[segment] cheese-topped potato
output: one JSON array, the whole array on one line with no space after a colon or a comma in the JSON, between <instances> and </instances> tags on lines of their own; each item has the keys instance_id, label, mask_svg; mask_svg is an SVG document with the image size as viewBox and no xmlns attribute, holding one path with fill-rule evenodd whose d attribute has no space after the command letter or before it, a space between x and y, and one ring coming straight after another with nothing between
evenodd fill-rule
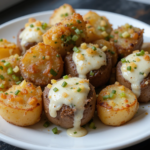
<instances>
[{"instance_id":1,"label":"cheese-topped potato","mask_svg":"<svg viewBox=\"0 0 150 150\"><path fill-rule=\"evenodd\" d=\"M112 59L111 54L103 49L101 49L95 44L91 44L83 43L79 46L81 47L74 47L73 50L74 52L69 54L66 56L64 61L65 63L65 73L70 75L73 76L81 78L87 78L93 86L98 87L103 85L109 80L110 74L112 67Z\"/></svg>"},{"instance_id":2,"label":"cheese-topped potato","mask_svg":"<svg viewBox=\"0 0 150 150\"><path fill-rule=\"evenodd\" d=\"M65 4L56 9L54 11L50 18L49 23L49 24L53 26L54 25L57 23L61 22L64 18L70 16L74 13L75 13L75 11L72 7L72 6L68 4Z\"/></svg>"},{"instance_id":3,"label":"cheese-topped potato","mask_svg":"<svg viewBox=\"0 0 150 150\"><path fill-rule=\"evenodd\" d=\"M18 126L27 126L32 125L36 123L40 120L42 111L42 91L40 87L33 87L35 86L31 83L24 81L19 85L15 85L10 88L10 89L3 93L1 91L0 96L0 115L8 122Z\"/></svg>"},{"instance_id":4,"label":"cheese-topped potato","mask_svg":"<svg viewBox=\"0 0 150 150\"><path fill-rule=\"evenodd\" d=\"M114 44L102 39L98 40L97 40L92 43L97 44L98 44L99 47L105 51L109 52L111 54L112 58L113 67L117 65L116 64L118 60L118 55L117 50L114 45Z\"/></svg>"},{"instance_id":5,"label":"cheese-topped potato","mask_svg":"<svg viewBox=\"0 0 150 150\"><path fill-rule=\"evenodd\" d=\"M33 18L30 18L28 21L28 23L26 23L24 28L20 30L19 34L18 32L17 40L17 44L19 47L21 51L21 54L24 55L26 51L27 50L31 47L37 44L38 43L43 41L42 35L51 27L46 23L42 21L37 20Z\"/></svg>"},{"instance_id":6,"label":"cheese-topped potato","mask_svg":"<svg viewBox=\"0 0 150 150\"><path fill-rule=\"evenodd\" d=\"M10 42L5 39L0 39L0 59L8 57L12 55L16 54L20 55L20 51L18 47L15 43Z\"/></svg>"},{"instance_id":7,"label":"cheese-topped potato","mask_svg":"<svg viewBox=\"0 0 150 150\"><path fill-rule=\"evenodd\" d=\"M96 95L94 87L91 85L87 79L82 79L75 77L70 77L66 75L61 79L57 81L56 80L52 80L52 85L49 84L45 89L43 93L43 95L44 107L47 118L53 123L60 126L66 128L70 128L67 130L67 134L74 137L80 137L86 135L87 133L86 129L81 127L90 121L94 114L95 110L96 99Z\"/></svg>"},{"instance_id":8,"label":"cheese-topped potato","mask_svg":"<svg viewBox=\"0 0 150 150\"><path fill-rule=\"evenodd\" d=\"M121 58L126 56L130 54L135 50L139 49L140 50L143 43L143 35L144 29L141 29L128 24L127 22L125 25L119 27L111 32L110 39L111 42L113 42L118 52L119 57Z\"/></svg>"},{"instance_id":9,"label":"cheese-topped potato","mask_svg":"<svg viewBox=\"0 0 150 150\"><path fill-rule=\"evenodd\" d=\"M5 91L13 85L20 84L22 79L21 73L20 72L19 65L21 57L20 58L18 54L14 54L16 55L13 55L8 58L0 59L0 91Z\"/></svg>"},{"instance_id":10,"label":"cheese-topped potato","mask_svg":"<svg viewBox=\"0 0 150 150\"><path fill-rule=\"evenodd\" d=\"M96 13L92 11L89 11L88 13L83 16L84 20L88 23L86 25L87 35L86 42L92 42L99 39L108 39L110 34L112 30L112 26L109 22L109 21L105 16L101 16Z\"/></svg>"},{"instance_id":11,"label":"cheese-topped potato","mask_svg":"<svg viewBox=\"0 0 150 150\"><path fill-rule=\"evenodd\" d=\"M86 32L85 23L81 15L76 13L73 14L73 15L62 20L62 21L51 28L43 35L43 39L44 43L51 46L59 52L62 56L63 58L67 53L69 51L71 51L74 46L74 45L78 46L84 41L85 41L86 36Z\"/></svg>"},{"instance_id":12,"label":"cheese-topped potato","mask_svg":"<svg viewBox=\"0 0 150 150\"><path fill-rule=\"evenodd\" d=\"M115 83L114 85L110 85L108 86L99 93L97 100L97 110L99 119L105 124L108 125L115 126L119 126L126 123L127 122L131 119L132 119L136 112L137 112L139 105L139 104L136 97L133 92L124 86L119 84L120 83Z\"/></svg>"},{"instance_id":13,"label":"cheese-topped potato","mask_svg":"<svg viewBox=\"0 0 150 150\"><path fill-rule=\"evenodd\" d=\"M22 76L28 81L32 82L36 85L44 86L50 83L51 79L59 79L61 76L63 72L63 62L60 54L50 46L43 43L39 43L35 46L30 48L25 54L22 58L20 64L20 68Z\"/></svg>"},{"instance_id":14,"label":"cheese-topped potato","mask_svg":"<svg viewBox=\"0 0 150 150\"><path fill-rule=\"evenodd\" d=\"M146 53L144 50L139 51L137 50L131 54L126 57L121 59L117 66L117 74L116 72L117 77L117 81L119 81L119 83L124 85L133 91L136 96L137 96L139 101L142 102L146 102L150 101L150 64L150 55L147 51Z\"/></svg>"}]
</instances>

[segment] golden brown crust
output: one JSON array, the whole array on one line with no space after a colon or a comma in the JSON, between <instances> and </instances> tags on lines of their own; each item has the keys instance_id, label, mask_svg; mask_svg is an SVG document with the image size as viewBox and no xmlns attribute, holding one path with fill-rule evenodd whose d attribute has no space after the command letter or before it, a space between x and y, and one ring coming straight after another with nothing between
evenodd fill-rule
<instances>
[{"instance_id":1,"label":"golden brown crust","mask_svg":"<svg viewBox=\"0 0 150 150\"><path fill-rule=\"evenodd\" d=\"M32 82L36 85L44 86L51 82L51 79L59 79L61 76L63 72L63 62L61 56L51 47L42 43L37 43L39 44L29 49L25 54L21 60L20 67L21 73L25 80ZM52 73L51 72L51 71L55 73L54 74Z\"/></svg>"},{"instance_id":2,"label":"golden brown crust","mask_svg":"<svg viewBox=\"0 0 150 150\"><path fill-rule=\"evenodd\" d=\"M105 39L105 38L109 37L110 34L112 30L112 26L109 22L109 21L105 16L101 16L94 12L93 11L89 11L88 13L83 16L84 20L87 22L86 27L87 35L86 42L92 42L99 39Z\"/></svg>"},{"instance_id":3,"label":"golden brown crust","mask_svg":"<svg viewBox=\"0 0 150 150\"><path fill-rule=\"evenodd\" d=\"M140 82L141 88L141 94L138 98L138 101L141 102L145 102L143 103L150 101L150 91L149 93L150 89L150 73L146 78L145 77L141 83ZM116 80L121 84L132 90L131 87L131 83L127 81L127 80L123 78L122 74L121 69L122 64L121 61L117 64L116 71Z\"/></svg>"},{"instance_id":4,"label":"golden brown crust","mask_svg":"<svg viewBox=\"0 0 150 150\"><path fill-rule=\"evenodd\" d=\"M61 22L64 18L70 16L74 13L75 13L75 11L72 7L71 5L67 4L63 4L63 5L56 9L54 11L50 18L49 23L49 24L53 26L54 25L57 23Z\"/></svg>"},{"instance_id":5,"label":"golden brown crust","mask_svg":"<svg viewBox=\"0 0 150 150\"><path fill-rule=\"evenodd\" d=\"M111 55L107 52L106 51L107 60L107 64L106 66L102 66L101 68L97 70L93 70L94 76L92 76L91 77L90 72L86 75L90 82L94 87L97 87L105 85L107 82L109 80L112 67L112 59ZM79 76L76 69L76 66L72 58L72 54L74 53L70 53L70 54L66 56L64 60L65 64L65 74L69 74L74 77L78 77Z\"/></svg>"},{"instance_id":6,"label":"golden brown crust","mask_svg":"<svg viewBox=\"0 0 150 150\"><path fill-rule=\"evenodd\" d=\"M58 111L57 112L57 117L55 118L51 117L49 113L49 105L50 101L48 97L48 94L50 89L46 87L45 86L45 90L43 92L43 102L45 113L47 117L51 122L64 128L72 128L73 126L74 114L75 110L69 107L70 106L63 105L61 109ZM83 117L83 119L81 121L81 126L82 126L89 122L93 116L95 111L96 95L94 87L90 84L90 91L87 98L84 112Z\"/></svg>"},{"instance_id":7,"label":"golden brown crust","mask_svg":"<svg viewBox=\"0 0 150 150\"><path fill-rule=\"evenodd\" d=\"M141 47L143 43L143 35L144 29L140 29L135 27L124 25L125 26L118 27L118 29L113 30L111 33L111 37L110 41L113 42L118 52L119 57L121 58L126 56L130 54L135 50L141 50Z\"/></svg>"},{"instance_id":8,"label":"golden brown crust","mask_svg":"<svg viewBox=\"0 0 150 150\"><path fill-rule=\"evenodd\" d=\"M43 39L44 43L51 46L59 52L62 56L63 58L67 53L68 51L72 51L72 49L74 46L78 46L83 42L85 41L86 36L86 32L85 23L81 15L76 13L75 12L72 16L68 17L61 21L62 22L57 24L51 28L43 35ZM72 37L77 36L78 38L76 40Z\"/></svg>"}]
</instances>

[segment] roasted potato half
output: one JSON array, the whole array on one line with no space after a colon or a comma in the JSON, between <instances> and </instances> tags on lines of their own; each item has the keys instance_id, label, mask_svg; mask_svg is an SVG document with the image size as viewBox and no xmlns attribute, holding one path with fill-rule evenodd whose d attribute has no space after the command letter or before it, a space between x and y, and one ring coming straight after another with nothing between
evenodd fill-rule
<instances>
[{"instance_id":1,"label":"roasted potato half","mask_svg":"<svg viewBox=\"0 0 150 150\"><path fill-rule=\"evenodd\" d=\"M10 42L5 39L0 39L0 59L2 59L10 56L16 54L20 55L20 51L18 47L15 43Z\"/></svg>"},{"instance_id":2,"label":"roasted potato half","mask_svg":"<svg viewBox=\"0 0 150 150\"><path fill-rule=\"evenodd\" d=\"M82 51L77 53L76 62L74 62L73 55L76 52L68 54L65 58L64 60L65 66L65 74L69 74L73 77L79 77L80 75L77 70L77 65L81 71L84 70L83 72L86 72L87 69L89 71L84 78L85 78L89 79L90 83L95 87L99 87L105 85L108 81L109 80L112 67L112 57L110 53L106 51L104 54L106 56L106 60L102 61L105 62L107 62L101 66L97 69L93 69L89 70L88 67L92 68L99 64L100 60L94 60L95 59L95 55L97 57L104 58L98 53L97 53L99 48L98 45L82 43L80 47L78 49ZM94 46L97 50L93 50ZM85 51L84 55L83 52L83 51ZM93 65L92 60L94 63ZM82 65L82 66L80 65L81 63ZM89 59L90 56L90 61ZM96 47L97 45L97 49Z\"/></svg>"},{"instance_id":3,"label":"roasted potato half","mask_svg":"<svg viewBox=\"0 0 150 150\"><path fill-rule=\"evenodd\" d=\"M112 26L109 22L109 21L105 16L101 16L96 13L92 11L89 11L88 13L83 16L84 20L87 22L86 27L87 35L86 42L92 42L99 39L108 39L109 36L112 30Z\"/></svg>"},{"instance_id":4,"label":"roasted potato half","mask_svg":"<svg viewBox=\"0 0 150 150\"><path fill-rule=\"evenodd\" d=\"M17 36L17 44L21 52L21 55L24 55L27 50L31 48L29 47L35 46L37 43L42 42L43 42L43 40L42 35L51 27L45 22L37 20L34 18L29 18L28 23L25 24L25 27L20 30Z\"/></svg>"},{"instance_id":5,"label":"roasted potato half","mask_svg":"<svg viewBox=\"0 0 150 150\"><path fill-rule=\"evenodd\" d=\"M5 91L13 85L19 84L22 80L22 77L20 72L19 65L21 57L17 54L13 55L8 58L5 58L0 60L0 91Z\"/></svg>"},{"instance_id":6,"label":"roasted potato half","mask_svg":"<svg viewBox=\"0 0 150 150\"><path fill-rule=\"evenodd\" d=\"M118 54L116 49L114 45L114 44L102 39L98 40L97 40L92 43L97 44L98 44L99 47L103 49L104 47L106 52L107 51L112 55L112 59L113 67L115 66L118 60Z\"/></svg>"},{"instance_id":7,"label":"roasted potato half","mask_svg":"<svg viewBox=\"0 0 150 150\"><path fill-rule=\"evenodd\" d=\"M137 111L139 106L139 104L136 97L132 91L127 88L123 86L118 83L115 83L117 84L107 86L107 87L100 92L97 99L97 110L99 119L105 124L108 125L115 126L119 126L124 124L133 118L133 117Z\"/></svg>"},{"instance_id":8,"label":"roasted potato half","mask_svg":"<svg viewBox=\"0 0 150 150\"><path fill-rule=\"evenodd\" d=\"M57 24L51 28L43 35L43 39L44 43L51 46L59 52L62 56L63 58L67 53L68 51L72 51L72 49L75 45L78 46L84 41L85 41L86 36L86 32L85 23L81 15L76 13L75 12L72 16L68 17L61 21L62 22Z\"/></svg>"},{"instance_id":9,"label":"roasted potato half","mask_svg":"<svg viewBox=\"0 0 150 150\"><path fill-rule=\"evenodd\" d=\"M21 84L12 86L11 88L4 93L0 93L0 115L8 122L18 126L28 126L32 125L36 123L40 120L42 111L42 91L40 87L33 87L35 86L31 83L24 81Z\"/></svg>"},{"instance_id":10,"label":"roasted potato half","mask_svg":"<svg viewBox=\"0 0 150 150\"><path fill-rule=\"evenodd\" d=\"M74 119L74 113L78 111L74 108L76 106L69 105L71 106L63 104L61 108L57 111L57 115L56 117L52 117L50 114L49 105L51 101L51 98L49 96L49 91L54 89L52 87L48 85L44 90L43 93L43 100L44 110L47 117L49 121L64 128L71 128L73 127ZM95 110L96 100L96 95L94 87L90 84L89 83L90 90L86 99L85 98L85 103L84 108L83 117L81 121L81 125L79 126L82 126L89 122L92 118L94 114ZM67 84L66 89L68 86L69 90L72 86L75 86L72 84ZM85 82L85 79L81 79L81 83ZM69 79L64 80L67 82L68 82ZM58 92L56 92L56 96L58 93L58 97L59 96ZM80 83L76 86L79 86L80 88ZM64 100L66 96L64 95ZM60 81L64 79L59 80ZM56 83L52 84L55 85L55 84ZM69 94L68 97L70 97Z\"/></svg>"},{"instance_id":11,"label":"roasted potato half","mask_svg":"<svg viewBox=\"0 0 150 150\"><path fill-rule=\"evenodd\" d=\"M149 51L147 52L150 53L150 43L143 43L142 48L141 49L145 51Z\"/></svg>"},{"instance_id":12,"label":"roasted potato half","mask_svg":"<svg viewBox=\"0 0 150 150\"><path fill-rule=\"evenodd\" d=\"M124 25L120 27L119 27L111 32L110 39L111 37L110 41L113 42L118 52L119 57L121 58L126 56L130 54L135 50L141 50L141 49L143 42L143 35L144 29L139 29L141 28L134 27L131 25L129 25L128 23Z\"/></svg>"},{"instance_id":13,"label":"roasted potato half","mask_svg":"<svg viewBox=\"0 0 150 150\"><path fill-rule=\"evenodd\" d=\"M49 23L49 24L53 26L54 25L57 23L61 22L64 18L70 16L74 13L75 13L75 11L72 7L72 6L68 4L65 4L56 9L54 11L50 18Z\"/></svg>"},{"instance_id":14,"label":"roasted potato half","mask_svg":"<svg viewBox=\"0 0 150 150\"><path fill-rule=\"evenodd\" d=\"M59 79L61 76L63 72L63 62L60 54L50 46L43 43L39 43L35 46L30 48L25 54L22 58L20 63L20 67L21 73L24 79L33 83L36 85L44 86L51 82L51 79Z\"/></svg>"}]
</instances>

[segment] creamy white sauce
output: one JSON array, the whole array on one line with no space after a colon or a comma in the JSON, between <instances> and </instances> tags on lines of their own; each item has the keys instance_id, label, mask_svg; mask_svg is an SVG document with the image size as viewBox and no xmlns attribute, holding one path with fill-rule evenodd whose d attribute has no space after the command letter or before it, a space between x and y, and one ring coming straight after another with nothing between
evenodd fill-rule
<instances>
[{"instance_id":1,"label":"creamy white sauce","mask_svg":"<svg viewBox=\"0 0 150 150\"><path fill-rule=\"evenodd\" d=\"M146 54L143 56L136 56L136 53L132 53L134 54L131 54L124 59L129 60L130 63L123 63L121 68L122 74L125 79L131 83L131 87L134 94L138 97L140 96L141 92L141 88L140 84L143 79L150 73L150 61L148 61L144 59L145 55L148 55L150 58L150 54ZM131 71L129 71L127 70L127 66L130 66L131 62L135 63L136 67L136 69L132 68ZM133 62L133 60L135 61L137 62ZM135 60L139 59L138 60L138 61Z\"/></svg>"},{"instance_id":2,"label":"creamy white sauce","mask_svg":"<svg viewBox=\"0 0 150 150\"><path fill-rule=\"evenodd\" d=\"M63 104L69 106L75 110L74 115L74 121L73 128L67 130L67 134L74 137L80 137L86 135L87 133L86 129L80 127L82 118L83 118L84 106L86 102L85 101L87 98L88 94L90 90L89 83L89 81L85 79L82 79L74 77L75 78L63 79L61 80L52 85L48 95L50 100L49 109L50 116L55 118L57 115L57 111L59 111L63 105ZM68 84L64 87L62 87L62 83L65 81ZM56 92L52 89L56 88L59 90ZM78 90L79 87L81 90L80 92L76 91Z\"/></svg>"},{"instance_id":3,"label":"creamy white sauce","mask_svg":"<svg viewBox=\"0 0 150 150\"><path fill-rule=\"evenodd\" d=\"M38 43L43 41L42 35L43 34L48 30L48 28L44 29L46 30L42 29L42 26L38 26L37 27L36 22L34 23L30 23L34 26L32 27L30 27L30 25L26 27L25 28L21 33L19 37L20 40L21 38L21 44L23 51L24 54L26 50L25 49L25 44L27 43L36 42ZM43 32L42 33L42 34L39 34L39 31ZM36 29L39 28L39 30ZM43 23L42 21L41 23Z\"/></svg>"},{"instance_id":4,"label":"creamy white sauce","mask_svg":"<svg viewBox=\"0 0 150 150\"><path fill-rule=\"evenodd\" d=\"M79 46L80 52L81 53L78 53L74 52L72 56L74 62L76 66L77 71L79 75L79 78L86 78L86 74L93 70L99 69L102 66L107 64L106 61L106 55L100 48L96 48L95 53L93 54L89 54L87 51L88 48L92 48L92 45L88 44L87 45L87 49L83 49L80 47ZM79 54L82 54L84 58L83 60L80 60L78 57Z\"/></svg>"}]
</instances>

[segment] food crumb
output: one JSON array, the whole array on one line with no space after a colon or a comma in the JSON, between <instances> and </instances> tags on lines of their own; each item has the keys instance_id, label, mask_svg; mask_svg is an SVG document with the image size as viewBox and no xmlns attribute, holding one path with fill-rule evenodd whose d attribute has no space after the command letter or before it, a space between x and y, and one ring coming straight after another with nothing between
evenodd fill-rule
<instances>
[{"instance_id":1,"label":"food crumb","mask_svg":"<svg viewBox=\"0 0 150 150\"><path fill-rule=\"evenodd\" d=\"M15 36L12 37L15 39Z\"/></svg>"},{"instance_id":2,"label":"food crumb","mask_svg":"<svg viewBox=\"0 0 150 150\"><path fill-rule=\"evenodd\" d=\"M147 111L145 114L148 115Z\"/></svg>"},{"instance_id":3,"label":"food crumb","mask_svg":"<svg viewBox=\"0 0 150 150\"><path fill-rule=\"evenodd\" d=\"M50 131L49 128L48 131Z\"/></svg>"}]
</instances>

